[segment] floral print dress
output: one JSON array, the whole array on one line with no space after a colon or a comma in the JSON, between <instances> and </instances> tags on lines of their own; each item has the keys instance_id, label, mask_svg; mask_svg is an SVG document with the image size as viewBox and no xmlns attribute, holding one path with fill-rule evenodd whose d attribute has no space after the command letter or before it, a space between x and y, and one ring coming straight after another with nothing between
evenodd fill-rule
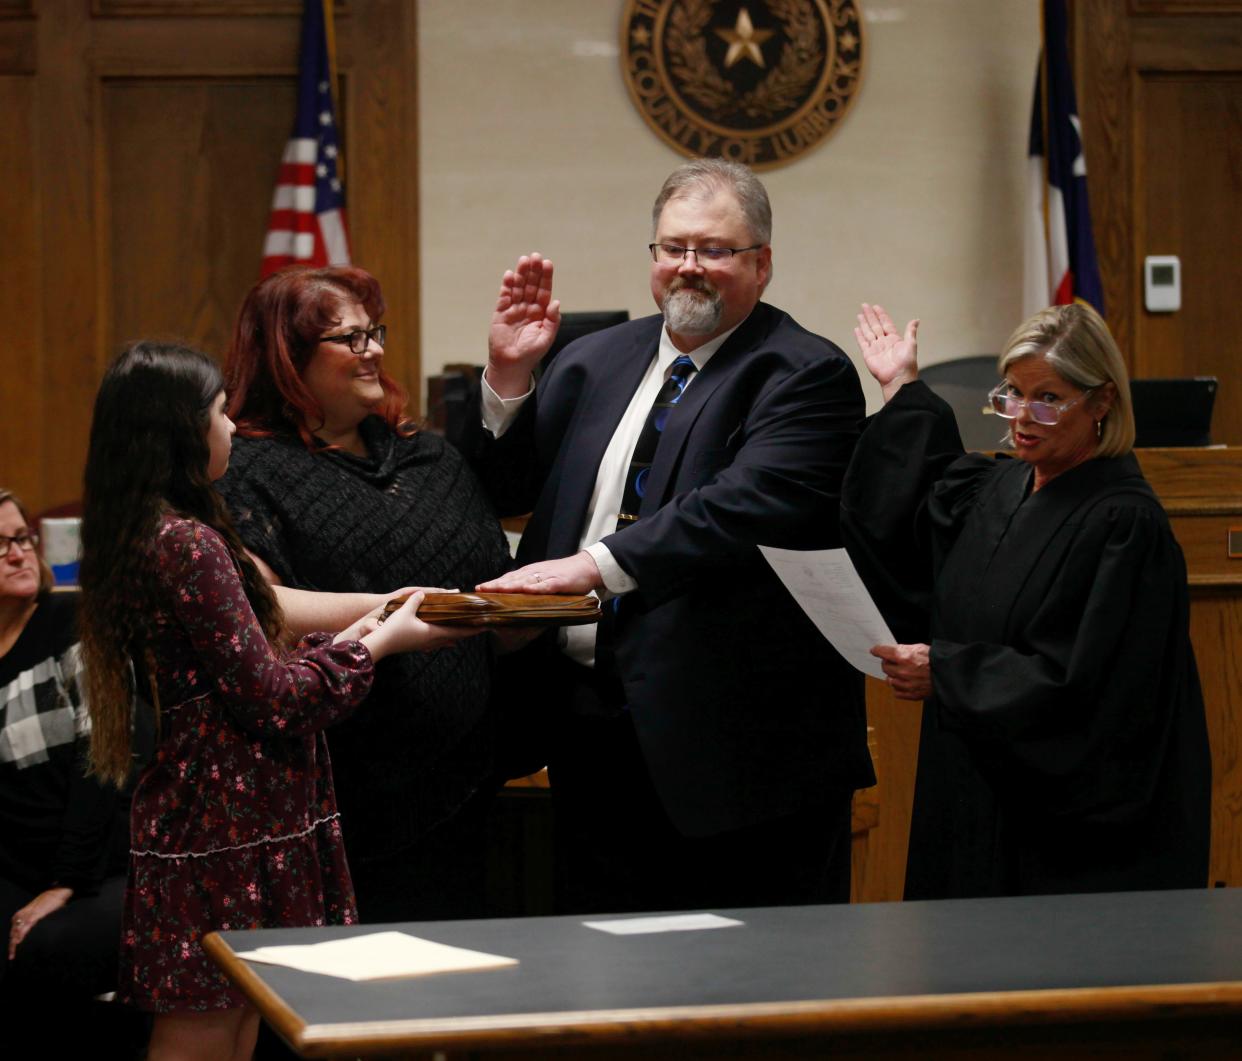
<instances>
[{"instance_id":1,"label":"floral print dress","mask_svg":"<svg viewBox=\"0 0 1242 1061\"><path fill-rule=\"evenodd\" d=\"M323 728L348 715L372 688L373 662L365 646L354 640L331 645L332 634L312 634L284 660L270 647L243 591L239 570L220 535L199 522L167 514L152 545L161 601L154 616L152 642L161 712L160 735L155 758L139 778L132 802L130 863L121 949L120 998L142 1009L156 1012L216 1010L244 1006L246 998L230 985L201 948L201 938L207 931L354 923L357 915L342 839Z\"/></svg>"}]
</instances>

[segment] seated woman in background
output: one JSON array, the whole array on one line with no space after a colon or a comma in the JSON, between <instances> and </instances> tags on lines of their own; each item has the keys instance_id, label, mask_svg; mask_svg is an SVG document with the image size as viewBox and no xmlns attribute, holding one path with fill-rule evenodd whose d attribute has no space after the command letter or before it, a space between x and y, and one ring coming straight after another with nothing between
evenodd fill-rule
<instances>
[{"instance_id":1,"label":"seated woman in background","mask_svg":"<svg viewBox=\"0 0 1242 1061\"><path fill-rule=\"evenodd\" d=\"M403 392L383 370L386 330L381 321L385 306L378 281L362 269L292 267L263 280L250 291L241 309L225 365L230 414L239 428L229 471L219 485L242 540L272 584L293 629L305 628L297 598L284 589L375 593L399 584L469 589L505 570L510 556L502 530L476 479L459 454L436 434L414 430L405 415ZM361 916L366 923L484 915L485 824L495 792L496 721L490 709L491 638L459 642L435 654L398 656L379 667L366 709L331 730L330 738L346 840Z\"/></svg>"},{"instance_id":2,"label":"seated woman in background","mask_svg":"<svg viewBox=\"0 0 1242 1061\"><path fill-rule=\"evenodd\" d=\"M87 776L90 719L80 689L75 594L51 594L52 574L36 553L37 540L23 505L10 491L0 488L0 922L5 928L6 959L0 967L0 1033L13 1057L26 1056L18 1046L44 1051L67 1047L64 1037L82 1032L92 1016L91 998L115 989L128 829L118 791Z\"/></svg>"},{"instance_id":3,"label":"seated woman in background","mask_svg":"<svg viewBox=\"0 0 1242 1061\"><path fill-rule=\"evenodd\" d=\"M380 627L367 615L339 634L313 633L286 656L271 646L283 636L281 612L265 580L246 555L211 484L227 468L233 425L224 414L223 376L207 355L175 344L136 343L106 371L94 407L83 502L80 623L83 661L92 714L91 759L98 776L118 783L130 769L130 659L139 689L149 690L160 721L156 756L138 777L132 802L130 863L121 944L119 998L155 1015L149 1058L249 1058L258 1028L258 1015L207 957L200 941L211 930L352 923L357 919L322 729L357 708L372 686L374 663L390 653L439 647L468 633L427 626L414 616L423 594L416 593Z\"/></svg>"},{"instance_id":4,"label":"seated woman in background","mask_svg":"<svg viewBox=\"0 0 1242 1061\"><path fill-rule=\"evenodd\" d=\"M910 899L1205 886L1210 819L1210 763L1202 696L1189 634L1187 575L1181 549L1132 451L1134 429L1125 364L1103 320L1087 305L1056 306L1038 313L1015 330L998 362L1001 379L989 398L994 411L1009 422L1008 440L1018 459L964 453L951 409L917 379L916 320L900 335L882 307L864 304L855 335L887 404L869 420L846 475L841 513L846 545L901 644L875 647L896 697L925 701L905 892Z\"/></svg>"}]
</instances>

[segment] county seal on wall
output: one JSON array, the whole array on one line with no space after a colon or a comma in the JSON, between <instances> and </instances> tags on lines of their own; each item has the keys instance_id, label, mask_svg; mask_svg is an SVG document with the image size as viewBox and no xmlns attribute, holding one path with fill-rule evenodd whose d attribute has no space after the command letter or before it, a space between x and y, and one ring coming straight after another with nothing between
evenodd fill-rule
<instances>
[{"instance_id":1,"label":"county seal on wall","mask_svg":"<svg viewBox=\"0 0 1242 1061\"><path fill-rule=\"evenodd\" d=\"M626 0L621 31L621 60L628 91L646 122L671 146L690 157L719 156L768 169L792 161L825 139L844 116L861 83L863 36L857 0Z\"/></svg>"}]
</instances>

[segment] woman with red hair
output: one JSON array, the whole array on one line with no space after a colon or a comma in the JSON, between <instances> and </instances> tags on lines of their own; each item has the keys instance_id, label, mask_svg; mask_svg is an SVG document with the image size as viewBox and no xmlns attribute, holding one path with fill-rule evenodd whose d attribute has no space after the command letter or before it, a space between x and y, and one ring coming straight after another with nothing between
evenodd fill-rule
<instances>
[{"instance_id":1,"label":"woman with red hair","mask_svg":"<svg viewBox=\"0 0 1242 1061\"><path fill-rule=\"evenodd\" d=\"M383 368L386 334L383 297L378 281L363 269L292 267L261 280L247 295L239 315L225 365L229 412L238 428L229 472L219 484L243 541L273 586L293 628L322 622L322 595L307 599L307 616L294 589L370 594L403 585L473 587L506 569L509 554L501 528L479 485L459 454L438 435L417 430L405 415L405 394ZM490 709L491 639L474 637L429 654L388 659L379 668L367 708L331 730L329 737L349 859L364 922L482 916L486 813L495 794L495 726Z\"/></svg>"}]
</instances>

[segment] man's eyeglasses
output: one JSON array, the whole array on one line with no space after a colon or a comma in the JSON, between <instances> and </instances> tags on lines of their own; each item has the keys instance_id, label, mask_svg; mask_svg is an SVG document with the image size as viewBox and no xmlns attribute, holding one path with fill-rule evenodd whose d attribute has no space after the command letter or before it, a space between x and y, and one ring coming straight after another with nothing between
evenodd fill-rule
<instances>
[{"instance_id":1,"label":"man's eyeglasses","mask_svg":"<svg viewBox=\"0 0 1242 1061\"><path fill-rule=\"evenodd\" d=\"M346 345L353 354L361 356L367 352L370 340L374 340L382 349L386 340L386 325L380 324L368 329L356 329L347 333L330 336L323 336L319 341Z\"/></svg>"},{"instance_id":2,"label":"man's eyeglasses","mask_svg":"<svg viewBox=\"0 0 1242 1061\"><path fill-rule=\"evenodd\" d=\"M674 264L682 262L688 253L693 253L700 264L709 263L722 263L730 259L736 254L761 249L765 244L758 244L741 248L719 247L713 246L694 248L668 243L652 243L648 245L654 261L663 264Z\"/></svg>"},{"instance_id":3,"label":"man's eyeglasses","mask_svg":"<svg viewBox=\"0 0 1242 1061\"><path fill-rule=\"evenodd\" d=\"M1046 426L1056 425L1065 411L1082 401L1092 393L1095 388L1090 388L1074 399L1059 403L1036 401L1028 401L1007 393L1008 384L1002 383L989 393L991 411L1005 419L1016 419L1025 407L1036 423Z\"/></svg>"},{"instance_id":4,"label":"man's eyeglasses","mask_svg":"<svg viewBox=\"0 0 1242 1061\"><path fill-rule=\"evenodd\" d=\"M0 559L7 557L11 547L15 545L21 550L33 553L39 541L38 535L33 533L25 533L13 536L0 535Z\"/></svg>"}]
</instances>

